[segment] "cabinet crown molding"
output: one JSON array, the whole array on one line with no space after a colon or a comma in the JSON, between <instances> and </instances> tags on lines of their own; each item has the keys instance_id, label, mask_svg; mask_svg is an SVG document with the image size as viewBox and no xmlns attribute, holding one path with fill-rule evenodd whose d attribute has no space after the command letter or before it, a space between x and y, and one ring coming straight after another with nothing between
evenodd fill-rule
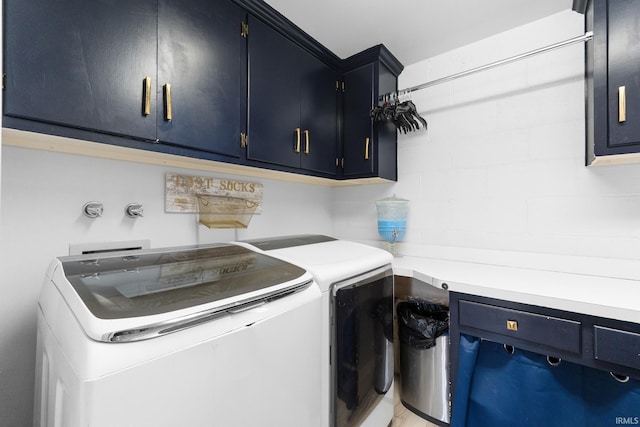
<instances>
[{"instance_id":1,"label":"cabinet crown molding","mask_svg":"<svg viewBox=\"0 0 640 427\"><path fill-rule=\"evenodd\" d=\"M401 73L405 66L382 44L380 44L353 55L343 60L341 66L342 64L341 72L344 72L372 62L379 61L389 69L396 77Z\"/></svg>"}]
</instances>

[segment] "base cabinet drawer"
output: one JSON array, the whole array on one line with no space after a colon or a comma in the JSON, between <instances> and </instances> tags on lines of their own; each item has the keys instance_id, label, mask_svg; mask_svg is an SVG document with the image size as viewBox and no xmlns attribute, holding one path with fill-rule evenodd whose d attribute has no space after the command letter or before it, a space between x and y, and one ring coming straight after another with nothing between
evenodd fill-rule
<instances>
[{"instance_id":1,"label":"base cabinet drawer","mask_svg":"<svg viewBox=\"0 0 640 427\"><path fill-rule=\"evenodd\" d=\"M636 369L640 369L640 334L627 331L594 325L594 355L595 359L620 365Z\"/></svg>"},{"instance_id":2,"label":"base cabinet drawer","mask_svg":"<svg viewBox=\"0 0 640 427\"><path fill-rule=\"evenodd\" d=\"M460 300L459 305L459 325L470 327L533 343L563 351L577 354L581 353L581 322L495 306L470 301Z\"/></svg>"}]
</instances>

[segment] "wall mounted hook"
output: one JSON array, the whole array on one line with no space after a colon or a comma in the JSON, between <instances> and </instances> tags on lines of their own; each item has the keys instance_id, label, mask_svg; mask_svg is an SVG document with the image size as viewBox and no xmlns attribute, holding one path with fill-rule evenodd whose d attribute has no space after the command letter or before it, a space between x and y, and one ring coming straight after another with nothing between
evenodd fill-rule
<instances>
[{"instance_id":1,"label":"wall mounted hook","mask_svg":"<svg viewBox=\"0 0 640 427\"><path fill-rule=\"evenodd\" d=\"M83 207L82 211L84 215L90 218L94 218L101 217L103 213L103 204L95 201L91 201L86 203Z\"/></svg>"}]
</instances>

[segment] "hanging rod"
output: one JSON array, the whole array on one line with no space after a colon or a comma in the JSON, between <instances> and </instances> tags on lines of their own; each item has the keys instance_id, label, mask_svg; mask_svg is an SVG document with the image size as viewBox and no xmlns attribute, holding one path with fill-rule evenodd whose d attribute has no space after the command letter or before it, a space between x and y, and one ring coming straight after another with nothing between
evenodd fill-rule
<instances>
[{"instance_id":1,"label":"hanging rod","mask_svg":"<svg viewBox=\"0 0 640 427\"><path fill-rule=\"evenodd\" d=\"M590 31L582 35L560 42L524 53L475 68L418 85L398 91L397 95L403 95L453 80L495 67L539 54L554 50L571 45L591 40L594 32ZM395 91L381 96L380 100L388 99L387 97L397 94Z\"/></svg>"}]
</instances>

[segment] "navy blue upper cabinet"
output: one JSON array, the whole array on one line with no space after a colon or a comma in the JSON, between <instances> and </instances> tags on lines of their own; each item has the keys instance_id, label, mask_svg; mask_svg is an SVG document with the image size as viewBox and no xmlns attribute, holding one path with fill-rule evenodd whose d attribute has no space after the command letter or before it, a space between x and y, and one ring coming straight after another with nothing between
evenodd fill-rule
<instances>
[{"instance_id":1,"label":"navy blue upper cabinet","mask_svg":"<svg viewBox=\"0 0 640 427\"><path fill-rule=\"evenodd\" d=\"M241 25L246 19L246 11L230 1L186 0L159 0L158 17L158 80L155 86L158 103L158 139L162 142L238 157L241 153L240 135L244 130L246 103L246 38L241 35Z\"/></svg>"},{"instance_id":2,"label":"navy blue upper cabinet","mask_svg":"<svg viewBox=\"0 0 640 427\"><path fill-rule=\"evenodd\" d=\"M402 66L381 44L343 61L261 0L142 0L117 2L113 0L5 0L3 17L4 55L3 127L17 129L170 154L337 179L381 177L396 180L396 130L391 126L370 123L369 112L380 94L393 91Z\"/></svg>"},{"instance_id":3,"label":"navy blue upper cabinet","mask_svg":"<svg viewBox=\"0 0 640 427\"><path fill-rule=\"evenodd\" d=\"M240 134L244 127L246 104L246 40L239 29L247 14L232 1L182 0L145 0L129 2L65 0L65 2L8 0L5 4L5 57L6 82L4 115L90 132L77 137L104 141L98 134L119 136L237 157L241 155ZM62 129L61 135L76 136ZM53 134L61 128L51 127Z\"/></svg>"},{"instance_id":4,"label":"navy blue upper cabinet","mask_svg":"<svg viewBox=\"0 0 640 427\"><path fill-rule=\"evenodd\" d=\"M253 161L306 170L322 175L336 175L337 131L336 72L323 62L259 19L251 19L249 30L249 93L247 158Z\"/></svg>"},{"instance_id":5,"label":"navy blue upper cabinet","mask_svg":"<svg viewBox=\"0 0 640 427\"><path fill-rule=\"evenodd\" d=\"M343 77L345 90L344 97L343 154L343 160L344 176L371 176L374 172L374 159L378 156L373 147L373 124L370 116L370 112L374 103L373 97L374 79L374 64L366 64L358 68L345 73Z\"/></svg>"},{"instance_id":6,"label":"navy blue upper cabinet","mask_svg":"<svg viewBox=\"0 0 640 427\"><path fill-rule=\"evenodd\" d=\"M344 91L343 96L343 154L342 165L344 178L368 178L375 177L393 181L397 180L397 130L391 122L372 122L370 112L380 96L397 90L397 77L403 69L402 64L382 45L378 45L345 60L343 68Z\"/></svg>"},{"instance_id":7,"label":"navy blue upper cabinet","mask_svg":"<svg viewBox=\"0 0 640 427\"><path fill-rule=\"evenodd\" d=\"M68 0L61 2L46 0L4 0L5 83L4 114L8 116L96 131L130 136L143 139L156 139L156 114L152 109L147 116L143 113L144 83L145 76L156 82L157 0L142 0L131 2ZM150 102L155 103L155 96L151 96Z\"/></svg>"},{"instance_id":8,"label":"navy blue upper cabinet","mask_svg":"<svg viewBox=\"0 0 640 427\"><path fill-rule=\"evenodd\" d=\"M634 153L640 153L640 0L591 0L586 13L587 30L593 30L594 38L587 46L587 86L588 98L587 121L587 164L592 163L599 156Z\"/></svg>"}]
</instances>

